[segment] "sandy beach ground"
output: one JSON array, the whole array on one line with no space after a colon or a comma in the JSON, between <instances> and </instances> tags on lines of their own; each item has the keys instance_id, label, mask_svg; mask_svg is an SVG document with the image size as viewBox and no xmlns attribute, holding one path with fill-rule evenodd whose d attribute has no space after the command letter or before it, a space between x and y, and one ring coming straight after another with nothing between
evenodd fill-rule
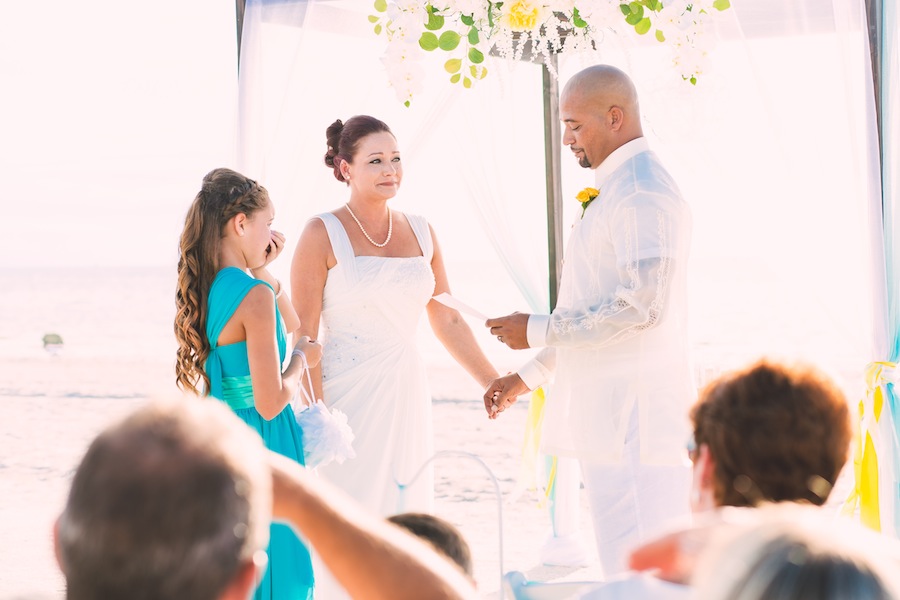
<instances>
[{"instance_id":1,"label":"sandy beach ground","mask_svg":"<svg viewBox=\"0 0 900 600\"><path fill-rule=\"evenodd\" d=\"M64 597L64 583L53 557L51 538L52 523L64 503L73 472L91 439L105 426L148 400L146 395L134 393L132 381L170 381L169 364L130 360L114 361L62 357L37 356L0 361L0 381L26 380L41 383L42 393L12 396L0 388L5 417L0 425L0 529L4 542L0 547L0 599L51 599ZM579 569L540 566L537 551L550 532L548 511L538 506L539 494L529 491L510 501L516 486L527 400L494 422L487 419L473 383L462 379L457 369L429 373L442 395L434 400L435 450L465 451L480 457L496 477L503 497L503 570L523 570L530 578L542 580L572 580L595 579L600 575L597 566ZM479 590L483 598L499 598L500 577L498 505L493 483L483 468L471 459L447 457L436 460L436 513L459 526L472 547ZM66 382L79 381L79 392L73 393ZM583 513L583 526L589 526L587 512Z\"/></svg>"}]
</instances>

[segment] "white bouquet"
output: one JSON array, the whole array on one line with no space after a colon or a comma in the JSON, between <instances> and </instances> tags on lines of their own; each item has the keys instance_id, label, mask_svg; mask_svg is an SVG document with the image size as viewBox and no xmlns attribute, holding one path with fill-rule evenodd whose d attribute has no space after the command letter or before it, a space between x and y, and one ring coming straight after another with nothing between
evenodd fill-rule
<instances>
[{"instance_id":1,"label":"white bouquet","mask_svg":"<svg viewBox=\"0 0 900 600\"><path fill-rule=\"evenodd\" d=\"M298 389L306 401L305 405L295 399L293 406L295 418L303 433L303 447L306 467L313 469L319 466L323 466L335 461L339 464L356 456L352 443L355 437L344 413L338 410L329 410L321 399L313 400L301 384ZM313 388L306 358L302 351L295 350L293 354L301 359L307 378L308 389L312 394Z\"/></svg>"},{"instance_id":2,"label":"white bouquet","mask_svg":"<svg viewBox=\"0 0 900 600\"><path fill-rule=\"evenodd\" d=\"M347 459L355 458L355 452L352 446L354 435L345 414L338 410L329 410L321 400L317 400L309 406L299 406L300 403L295 404L295 418L303 433L305 462L307 467L312 468L325 465L333 461L341 464Z\"/></svg>"}]
</instances>

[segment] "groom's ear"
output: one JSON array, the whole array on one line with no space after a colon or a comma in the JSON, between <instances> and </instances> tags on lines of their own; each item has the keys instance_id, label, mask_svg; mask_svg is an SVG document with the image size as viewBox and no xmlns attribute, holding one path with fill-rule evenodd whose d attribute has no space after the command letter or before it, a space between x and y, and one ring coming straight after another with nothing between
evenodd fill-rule
<instances>
[{"instance_id":1,"label":"groom's ear","mask_svg":"<svg viewBox=\"0 0 900 600\"><path fill-rule=\"evenodd\" d=\"M617 132L620 130L624 122L624 112L619 106L613 106L607 113L606 118L607 124L612 131Z\"/></svg>"}]
</instances>

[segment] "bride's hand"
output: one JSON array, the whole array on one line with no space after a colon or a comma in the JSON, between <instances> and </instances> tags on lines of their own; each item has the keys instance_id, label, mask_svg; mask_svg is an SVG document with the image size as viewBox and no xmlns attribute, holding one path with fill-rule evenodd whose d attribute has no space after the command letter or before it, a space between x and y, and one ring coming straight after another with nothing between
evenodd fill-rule
<instances>
[{"instance_id":1,"label":"bride's hand","mask_svg":"<svg viewBox=\"0 0 900 600\"><path fill-rule=\"evenodd\" d=\"M294 349L303 352L306 358L307 364L310 369L317 366L321 359L323 351L322 345L316 341L309 338L309 336L302 336L299 340Z\"/></svg>"}]
</instances>

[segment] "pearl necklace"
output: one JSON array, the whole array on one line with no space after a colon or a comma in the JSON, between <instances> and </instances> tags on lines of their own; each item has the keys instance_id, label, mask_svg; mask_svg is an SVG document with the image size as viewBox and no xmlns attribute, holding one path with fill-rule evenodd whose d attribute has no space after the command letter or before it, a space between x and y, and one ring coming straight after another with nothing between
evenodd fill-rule
<instances>
[{"instance_id":1,"label":"pearl necklace","mask_svg":"<svg viewBox=\"0 0 900 600\"><path fill-rule=\"evenodd\" d=\"M349 204L345 204L346 207L351 216L358 226L368 241L373 245L379 248L385 247L391 239L392 235L392 214L390 208L388 208L389 226L387 236L383 243L379 243L375 242L365 229L360 221L349 206Z\"/></svg>"}]
</instances>

